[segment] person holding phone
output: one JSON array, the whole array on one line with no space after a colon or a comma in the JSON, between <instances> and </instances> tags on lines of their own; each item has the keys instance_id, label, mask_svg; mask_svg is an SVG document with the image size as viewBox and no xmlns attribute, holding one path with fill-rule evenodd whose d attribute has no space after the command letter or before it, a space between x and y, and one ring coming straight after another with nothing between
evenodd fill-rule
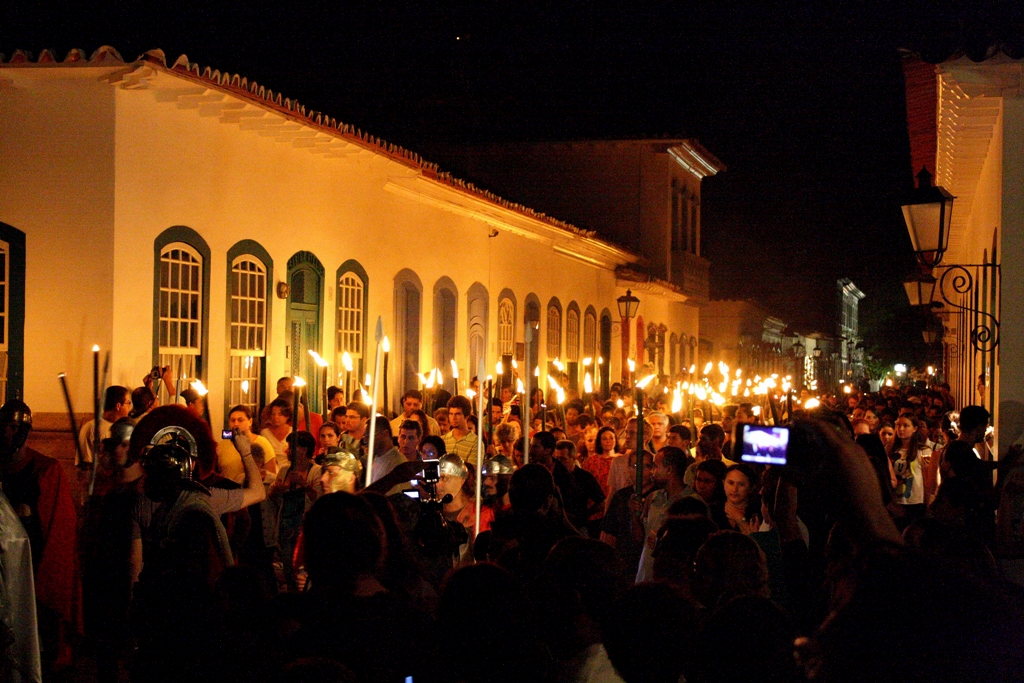
<instances>
[{"instance_id":1,"label":"person holding phone","mask_svg":"<svg viewBox=\"0 0 1024 683\"><path fill-rule=\"evenodd\" d=\"M243 486L247 477L239 451L234 444L235 434L246 437L249 441L252 456L260 471L262 480L267 484L274 483L278 469L273 447L265 437L252 434L253 419L251 410L246 405L236 405L230 409L228 419L229 430L222 434L223 438L217 445L217 457L221 475Z\"/></svg>"}]
</instances>

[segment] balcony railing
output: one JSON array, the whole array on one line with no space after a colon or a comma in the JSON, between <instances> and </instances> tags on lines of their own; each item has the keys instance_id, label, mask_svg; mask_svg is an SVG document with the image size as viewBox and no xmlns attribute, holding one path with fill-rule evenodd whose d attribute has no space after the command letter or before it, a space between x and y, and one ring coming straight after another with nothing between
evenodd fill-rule
<instances>
[{"instance_id":1,"label":"balcony railing","mask_svg":"<svg viewBox=\"0 0 1024 683\"><path fill-rule=\"evenodd\" d=\"M672 272L671 282L683 288L685 294L700 301L707 301L709 297L709 274L710 262L706 259L685 251L672 250L671 254Z\"/></svg>"}]
</instances>

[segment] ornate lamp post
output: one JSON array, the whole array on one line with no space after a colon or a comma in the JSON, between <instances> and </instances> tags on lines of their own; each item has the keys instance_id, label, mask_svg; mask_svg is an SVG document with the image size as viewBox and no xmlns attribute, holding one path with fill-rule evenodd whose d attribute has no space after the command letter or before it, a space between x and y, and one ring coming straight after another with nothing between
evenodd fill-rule
<instances>
[{"instance_id":1,"label":"ornate lamp post","mask_svg":"<svg viewBox=\"0 0 1024 683\"><path fill-rule=\"evenodd\" d=\"M622 328L622 360L621 364L623 376L623 384L628 383L628 371L630 328L629 321L636 316L640 301L638 298L632 295L631 290L627 289L626 294L617 298L618 310L620 315ZM637 343L641 343L639 339Z\"/></svg>"}]
</instances>

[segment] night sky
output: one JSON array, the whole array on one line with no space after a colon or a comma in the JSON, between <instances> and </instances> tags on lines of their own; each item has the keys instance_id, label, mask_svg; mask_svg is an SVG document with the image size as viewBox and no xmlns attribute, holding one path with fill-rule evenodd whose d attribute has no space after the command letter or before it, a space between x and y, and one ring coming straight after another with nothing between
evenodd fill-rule
<instances>
[{"instance_id":1,"label":"night sky","mask_svg":"<svg viewBox=\"0 0 1024 683\"><path fill-rule=\"evenodd\" d=\"M867 295L861 306L862 334L888 359L915 362L924 357L920 320L908 306L900 283L911 271L913 261L898 199L912 185L899 48L910 48L935 61L962 47L973 53L1000 39L1020 47L1024 29L1024 2L789 2L734 9L739 4L666 2L637 5L578 2L542 3L412 3L288 2L271 9L225 3L95 3L89 9L67 10L8 2L0 5L0 52L53 50L61 60L69 49L113 45L129 61L149 48L162 47L170 61L185 52L192 61L244 76L389 141L420 151L437 143L659 136L694 136L728 166L728 171L705 181L703 189L703 251L712 262L713 298L754 298L802 331L832 331L836 278L849 276Z\"/></svg>"}]
</instances>

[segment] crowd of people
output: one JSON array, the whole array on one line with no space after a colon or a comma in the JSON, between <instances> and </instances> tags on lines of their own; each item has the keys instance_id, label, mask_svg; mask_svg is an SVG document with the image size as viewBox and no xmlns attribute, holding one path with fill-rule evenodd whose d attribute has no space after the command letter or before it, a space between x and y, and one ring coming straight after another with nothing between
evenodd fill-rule
<instances>
[{"instance_id":1,"label":"crowd of people","mask_svg":"<svg viewBox=\"0 0 1024 683\"><path fill-rule=\"evenodd\" d=\"M184 393L175 404L159 406L152 383L158 371L140 389L107 388L97 444L95 423L82 425L77 488L54 460L27 448L32 410L16 399L0 407L1 559L0 680L51 680L83 670L101 681L644 681L1011 681L1024 676L1024 530L1024 448L994 458L988 412L978 405L955 409L943 388L893 387L823 398L814 410L772 410L769 422L789 430L785 466L767 465L745 458L736 433L762 419L749 403L722 406L714 416L670 414L656 389L643 396L646 410L633 412L632 393L615 384L608 400L570 395L561 409L535 395L526 426L517 396L506 390L488 401L408 390L397 415L372 415L367 403L332 386L322 417L293 395L289 377L279 380L276 397L258 414L243 404L230 408L223 438L215 439L202 396Z\"/></svg>"}]
</instances>

